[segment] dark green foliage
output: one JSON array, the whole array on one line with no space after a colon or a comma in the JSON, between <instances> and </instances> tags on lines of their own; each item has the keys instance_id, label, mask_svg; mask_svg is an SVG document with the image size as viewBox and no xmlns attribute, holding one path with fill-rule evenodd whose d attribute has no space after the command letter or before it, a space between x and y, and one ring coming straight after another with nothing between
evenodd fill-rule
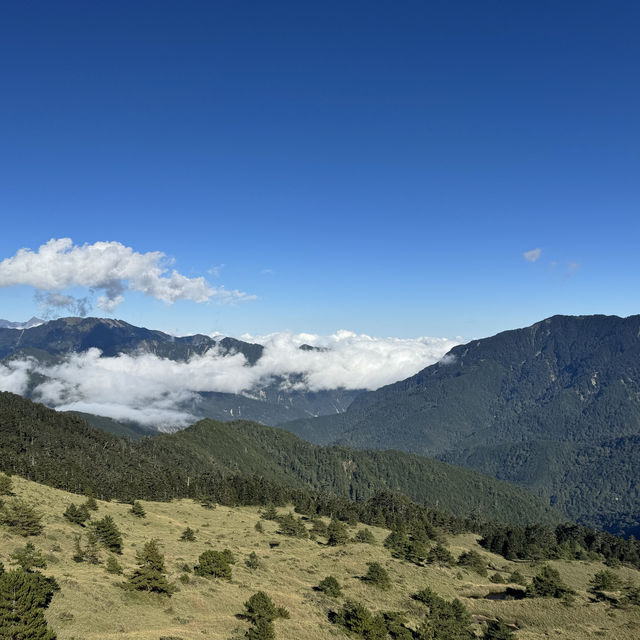
<instances>
[{"instance_id":1,"label":"dark green foliage","mask_svg":"<svg viewBox=\"0 0 640 640\"><path fill-rule=\"evenodd\" d=\"M458 558L457 565L461 567L467 568L477 573L482 576L487 576L487 568L485 560L481 554L474 550L470 550L462 553Z\"/></svg>"},{"instance_id":2,"label":"dark green foliage","mask_svg":"<svg viewBox=\"0 0 640 640\"><path fill-rule=\"evenodd\" d=\"M74 492L93 491L97 497L131 502L135 500L164 500L186 497L198 500L205 496L214 504L285 505L297 494L319 491L357 500L361 506L357 510L334 509L333 514L344 511L341 520L358 519L369 525L364 504L390 486L404 490L415 500L464 516L476 505L483 516L497 519L503 514L505 522L554 521L547 508L536 498L520 490L470 471L457 469L426 459L396 452L361 452L340 448L321 448L304 442L287 432L246 422L222 423L206 420L175 434L163 434L135 441L119 438L97 430L78 417L56 412L12 394L0 391L0 470L11 471L32 480ZM351 460L354 472L345 475L344 460Z\"/></svg>"},{"instance_id":3,"label":"dark green foliage","mask_svg":"<svg viewBox=\"0 0 640 640\"><path fill-rule=\"evenodd\" d=\"M95 522L93 526L94 531L100 543L101 543L108 549L113 552L120 553L122 549L122 536L112 517L106 514L102 519Z\"/></svg>"},{"instance_id":4,"label":"dark green foliage","mask_svg":"<svg viewBox=\"0 0 640 640\"><path fill-rule=\"evenodd\" d=\"M0 577L0 638L8 640L55 640L56 636L54 632L48 628L43 612L48 606L54 593L58 588L57 584L51 579L46 578L38 573L30 573L20 569L14 571L4 572Z\"/></svg>"},{"instance_id":5,"label":"dark green foliage","mask_svg":"<svg viewBox=\"0 0 640 640\"><path fill-rule=\"evenodd\" d=\"M284 535L293 537L304 538L308 537L308 532L301 518L297 518L291 513L281 516L279 516L277 520L279 524L278 532Z\"/></svg>"},{"instance_id":6,"label":"dark green foliage","mask_svg":"<svg viewBox=\"0 0 640 640\"><path fill-rule=\"evenodd\" d=\"M264 618L261 618L252 623L252 625L245 634L245 638L248 640L272 640L276 639L274 623Z\"/></svg>"},{"instance_id":7,"label":"dark green foliage","mask_svg":"<svg viewBox=\"0 0 640 640\"><path fill-rule=\"evenodd\" d=\"M448 548L443 545L438 543L429 550L425 561L429 564L437 564L441 566L453 566L455 562L454 558Z\"/></svg>"},{"instance_id":8,"label":"dark green foliage","mask_svg":"<svg viewBox=\"0 0 640 640\"><path fill-rule=\"evenodd\" d=\"M151 540L144 545L143 550L136 552L136 560L138 567L129 578L125 584L126 588L141 591L148 591L171 596L175 591L175 586L171 584L167 581L163 555L160 550L156 540Z\"/></svg>"},{"instance_id":9,"label":"dark green foliage","mask_svg":"<svg viewBox=\"0 0 640 640\"><path fill-rule=\"evenodd\" d=\"M312 526L311 529L311 534L317 536L328 537L328 525L320 518L316 517L311 519Z\"/></svg>"},{"instance_id":10,"label":"dark green foliage","mask_svg":"<svg viewBox=\"0 0 640 640\"><path fill-rule=\"evenodd\" d=\"M199 555L198 563L194 568L194 573L199 576L206 577L210 577L227 579L231 579L232 571L226 556L223 552L208 550Z\"/></svg>"},{"instance_id":11,"label":"dark green foliage","mask_svg":"<svg viewBox=\"0 0 640 640\"><path fill-rule=\"evenodd\" d=\"M244 610L243 617L249 621L252 625L247 632L245 637L251 640L270 640L275 638L275 632L273 624L274 620L281 618L290 618L289 613L286 609L276 606L268 595L264 591L259 591L251 596L244 604Z\"/></svg>"},{"instance_id":12,"label":"dark green foliage","mask_svg":"<svg viewBox=\"0 0 640 640\"><path fill-rule=\"evenodd\" d=\"M261 521L257 521L255 525L254 524L254 529L259 533L264 533L264 528Z\"/></svg>"},{"instance_id":13,"label":"dark green foliage","mask_svg":"<svg viewBox=\"0 0 640 640\"><path fill-rule=\"evenodd\" d=\"M368 571L362 578L366 583L377 587L386 590L391 587L391 583L389 575L385 568L377 562L368 563Z\"/></svg>"},{"instance_id":14,"label":"dark green foliage","mask_svg":"<svg viewBox=\"0 0 640 640\"><path fill-rule=\"evenodd\" d=\"M98 505L96 500L92 493L89 493L85 502L84 505L89 511L97 511L98 509Z\"/></svg>"},{"instance_id":15,"label":"dark green foliage","mask_svg":"<svg viewBox=\"0 0 640 640\"><path fill-rule=\"evenodd\" d=\"M572 592L563 582L558 571L552 567L545 565L532 580L531 584L527 588L526 593L527 597L543 597L562 598L571 594Z\"/></svg>"},{"instance_id":16,"label":"dark green foliage","mask_svg":"<svg viewBox=\"0 0 640 640\"><path fill-rule=\"evenodd\" d=\"M508 579L510 581L509 582L524 586L525 584L526 586L526 580L524 576L518 571L514 570L510 575Z\"/></svg>"},{"instance_id":17,"label":"dark green foliage","mask_svg":"<svg viewBox=\"0 0 640 640\"><path fill-rule=\"evenodd\" d=\"M497 620L488 622L487 627L482 637L483 640L515 640L516 636L512 628L501 619L499 617Z\"/></svg>"},{"instance_id":18,"label":"dark green foliage","mask_svg":"<svg viewBox=\"0 0 640 640\"><path fill-rule=\"evenodd\" d=\"M503 577L500 573L496 572L494 572L489 578L490 582L494 583L495 584L502 584L505 582Z\"/></svg>"},{"instance_id":19,"label":"dark green foliage","mask_svg":"<svg viewBox=\"0 0 640 640\"><path fill-rule=\"evenodd\" d=\"M0 508L0 524L11 528L12 532L26 537L40 535L44 529L41 523L41 516L35 508L17 497L5 502Z\"/></svg>"},{"instance_id":20,"label":"dark green foliage","mask_svg":"<svg viewBox=\"0 0 640 640\"><path fill-rule=\"evenodd\" d=\"M98 537L94 531L88 531L86 536L87 542L83 552L84 559L87 563L96 565L100 563L99 541Z\"/></svg>"},{"instance_id":21,"label":"dark green foliage","mask_svg":"<svg viewBox=\"0 0 640 640\"><path fill-rule=\"evenodd\" d=\"M640 315L623 318L612 316L556 316L527 327L454 347L446 359L405 380L356 397L346 413L290 423L285 426L307 440L324 444L339 441L361 448L399 449L431 456L518 483L547 498L571 518L593 527L624 533L640 532L636 491L627 490L635 482L640 461L640 379L638 375ZM503 498L499 500L502 513L483 518L507 521L509 508Z\"/></svg>"},{"instance_id":22,"label":"dark green foliage","mask_svg":"<svg viewBox=\"0 0 640 640\"><path fill-rule=\"evenodd\" d=\"M640 586L633 585L626 588L624 597L622 599L622 604L629 606L636 606L640 607Z\"/></svg>"},{"instance_id":23,"label":"dark green foliage","mask_svg":"<svg viewBox=\"0 0 640 640\"><path fill-rule=\"evenodd\" d=\"M202 499L200 503L202 507L208 510L213 510L217 508L217 506L216 502L209 497L210 498L206 498Z\"/></svg>"},{"instance_id":24,"label":"dark green foliage","mask_svg":"<svg viewBox=\"0 0 640 640\"><path fill-rule=\"evenodd\" d=\"M13 486L12 479L4 473L0 473L0 496L8 495L12 495L13 491Z\"/></svg>"},{"instance_id":25,"label":"dark green foliage","mask_svg":"<svg viewBox=\"0 0 640 640\"><path fill-rule=\"evenodd\" d=\"M403 614L398 612L383 612L382 615L383 620L386 627L387 633L392 640L413 640L414 636L413 632L406 625L407 622Z\"/></svg>"},{"instance_id":26,"label":"dark green foliage","mask_svg":"<svg viewBox=\"0 0 640 640\"><path fill-rule=\"evenodd\" d=\"M333 576L328 576L323 578L316 588L316 590L322 592L326 595L330 597L335 598L340 597L342 593L341 587L337 579Z\"/></svg>"},{"instance_id":27,"label":"dark green foliage","mask_svg":"<svg viewBox=\"0 0 640 640\"><path fill-rule=\"evenodd\" d=\"M354 536L353 541L357 543L375 544L375 538L373 534L370 529L366 528L360 528Z\"/></svg>"},{"instance_id":28,"label":"dark green foliage","mask_svg":"<svg viewBox=\"0 0 640 640\"><path fill-rule=\"evenodd\" d=\"M342 608L332 616L332 621L340 625L350 632L367 640L385 640L387 636L387 629L383 615L373 615L365 606L360 603L350 600L345 602Z\"/></svg>"},{"instance_id":29,"label":"dark green foliage","mask_svg":"<svg viewBox=\"0 0 640 640\"><path fill-rule=\"evenodd\" d=\"M142 505L139 501L134 501L130 510L131 513L137 517L141 518L145 518L146 516L146 511L145 511L143 506Z\"/></svg>"},{"instance_id":30,"label":"dark green foliage","mask_svg":"<svg viewBox=\"0 0 640 640\"><path fill-rule=\"evenodd\" d=\"M237 563L235 556L229 549L225 548L221 553L224 558L229 565L233 565Z\"/></svg>"},{"instance_id":31,"label":"dark green foliage","mask_svg":"<svg viewBox=\"0 0 640 640\"><path fill-rule=\"evenodd\" d=\"M189 527L187 527L182 533L180 537L181 542L182 541L187 541L192 542L196 540L195 532Z\"/></svg>"},{"instance_id":32,"label":"dark green foliage","mask_svg":"<svg viewBox=\"0 0 640 640\"><path fill-rule=\"evenodd\" d=\"M257 554L253 551L252 551L245 562L245 564L249 569L254 570L258 569L261 564L260 560Z\"/></svg>"},{"instance_id":33,"label":"dark green foliage","mask_svg":"<svg viewBox=\"0 0 640 640\"><path fill-rule=\"evenodd\" d=\"M278 521L279 516L276 508L273 503L269 503L260 513L260 517L266 520Z\"/></svg>"},{"instance_id":34,"label":"dark green foliage","mask_svg":"<svg viewBox=\"0 0 640 640\"><path fill-rule=\"evenodd\" d=\"M89 508L85 504L78 506L72 502L66 509L63 515L69 522L83 526L86 521L90 518Z\"/></svg>"},{"instance_id":35,"label":"dark green foliage","mask_svg":"<svg viewBox=\"0 0 640 640\"><path fill-rule=\"evenodd\" d=\"M612 571L607 569L596 573L592 578L589 585L589 592L594 593L605 591L614 591L619 590L622 586L622 580L617 574Z\"/></svg>"},{"instance_id":36,"label":"dark green foliage","mask_svg":"<svg viewBox=\"0 0 640 640\"><path fill-rule=\"evenodd\" d=\"M334 518L333 517L327 528L327 542L330 546L334 546L346 544L349 540L349 535L348 530L345 524Z\"/></svg>"},{"instance_id":37,"label":"dark green foliage","mask_svg":"<svg viewBox=\"0 0 640 640\"><path fill-rule=\"evenodd\" d=\"M13 562L17 564L25 571L31 571L34 569L46 568L46 560L41 551L36 549L33 543L27 542L25 547L16 549L10 556Z\"/></svg>"},{"instance_id":38,"label":"dark green foliage","mask_svg":"<svg viewBox=\"0 0 640 640\"><path fill-rule=\"evenodd\" d=\"M116 575L123 575L123 569L118 561L115 556L109 554L105 565L105 569L108 573Z\"/></svg>"},{"instance_id":39,"label":"dark green foliage","mask_svg":"<svg viewBox=\"0 0 640 640\"><path fill-rule=\"evenodd\" d=\"M428 609L426 619L417 632L416 639L421 640L470 640L476 637L471 628L471 617L462 603L456 599L450 602L443 599L428 587L413 596L414 599L424 604Z\"/></svg>"}]
</instances>

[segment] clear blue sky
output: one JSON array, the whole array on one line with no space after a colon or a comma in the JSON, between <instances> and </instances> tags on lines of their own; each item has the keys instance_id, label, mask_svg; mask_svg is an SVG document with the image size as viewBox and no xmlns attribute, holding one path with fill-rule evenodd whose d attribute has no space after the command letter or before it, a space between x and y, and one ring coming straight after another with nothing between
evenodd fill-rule
<instances>
[{"instance_id":1,"label":"clear blue sky","mask_svg":"<svg viewBox=\"0 0 640 640\"><path fill-rule=\"evenodd\" d=\"M0 260L24 247L36 249L50 238L70 237L77 245L112 239L141 252L161 251L174 258L179 272L257 296L254 301L233 305L180 301L172 305L129 292L114 314L136 324L185 332L262 333L285 329L326 333L342 328L378 335L437 335L475 337L530 323L556 313L638 314L638 277L640 273L640 2L539 1L531 2L173 2L45 0L3 3L0 12L0 145ZM32 289L22 286L0 289L0 317L23 319L38 312ZM538 260L526 261L523 252L541 248Z\"/></svg>"}]
</instances>

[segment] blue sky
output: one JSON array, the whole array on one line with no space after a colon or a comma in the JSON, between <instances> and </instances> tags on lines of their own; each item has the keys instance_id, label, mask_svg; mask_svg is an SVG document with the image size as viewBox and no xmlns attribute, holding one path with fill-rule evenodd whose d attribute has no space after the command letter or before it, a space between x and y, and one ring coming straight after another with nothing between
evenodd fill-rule
<instances>
[{"instance_id":1,"label":"blue sky","mask_svg":"<svg viewBox=\"0 0 640 640\"><path fill-rule=\"evenodd\" d=\"M374 335L480 337L560 313L639 313L640 89L638 81L640 6L637 2L164 2L58 2L3 3L0 22L0 141L0 261L26 247L35 250L52 238L71 238L77 246L112 240L143 254L157 250L176 260L172 267L188 278L205 277L211 286L246 292L256 299L230 304L181 300L169 304L139 291L127 291L113 314L132 323L181 332L264 333L283 330L329 333L341 328ZM0 318L23 319L40 312L31 285L0 287ZM522 253L541 248L539 259L528 262ZM61 293L83 296L87 291L74 286Z\"/></svg>"}]
</instances>

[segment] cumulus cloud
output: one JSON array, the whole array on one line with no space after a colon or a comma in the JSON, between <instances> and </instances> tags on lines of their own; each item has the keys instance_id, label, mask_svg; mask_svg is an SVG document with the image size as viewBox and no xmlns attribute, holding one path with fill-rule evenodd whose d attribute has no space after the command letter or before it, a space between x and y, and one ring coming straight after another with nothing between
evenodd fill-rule
<instances>
[{"instance_id":1,"label":"cumulus cloud","mask_svg":"<svg viewBox=\"0 0 640 640\"><path fill-rule=\"evenodd\" d=\"M542 252L542 248L536 248L531 250L530 250L523 253L523 257L530 262L536 262L541 256Z\"/></svg>"},{"instance_id":2,"label":"cumulus cloud","mask_svg":"<svg viewBox=\"0 0 640 640\"><path fill-rule=\"evenodd\" d=\"M243 335L244 339L261 342L265 348L262 356L254 366L249 366L242 353L226 354L214 349L181 362L160 358L153 354L121 355L114 357L102 357L98 349L70 355L60 364L48 365L29 360L0 368L0 387L20 393L25 389L28 373L36 373L45 378L31 391L34 398L60 410L77 410L162 428L188 425L197 420L199 392L250 393L275 383L284 390L373 389L407 377L436 362L459 341L442 338L423 337L414 339L377 338L340 330L332 335L277 333L259 337ZM304 343L314 349L299 349Z\"/></svg>"},{"instance_id":3,"label":"cumulus cloud","mask_svg":"<svg viewBox=\"0 0 640 640\"><path fill-rule=\"evenodd\" d=\"M36 251L25 248L0 262L0 288L26 284L42 292L48 292L53 295L50 306L69 309L79 301L62 291L76 287L83 287L102 294L98 299L98 307L106 311L113 311L123 300L125 291L138 291L169 304L179 300L189 300L200 303L214 299L224 302L247 300L253 298L242 292L227 290L223 287L213 287L202 277L188 278L174 269L170 270L171 261L164 253L156 251L140 253L118 242L97 242L93 244L74 245L70 238L50 239ZM40 295L46 303L47 298L45 293Z\"/></svg>"}]
</instances>

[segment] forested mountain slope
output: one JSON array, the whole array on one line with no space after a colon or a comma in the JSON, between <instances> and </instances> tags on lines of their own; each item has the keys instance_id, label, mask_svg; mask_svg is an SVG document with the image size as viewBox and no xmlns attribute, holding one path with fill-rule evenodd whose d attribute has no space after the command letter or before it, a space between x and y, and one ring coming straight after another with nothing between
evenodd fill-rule
<instances>
[{"instance_id":1,"label":"forested mountain slope","mask_svg":"<svg viewBox=\"0 0 640 640\"><path fill-rule=\"evenodd\" d=\"M615 530L632 531L637 527L640 508L640 487L637 470L640 466L640 316L621 318L614 316L555 316L534 325L455 347L442 361L405 380L359 396L343 415L289 423L282 426L313 442L325 444L335 442L366 449L394 447L470 467L530 488L582 522Z\"/></svg>"},{"instance_id":2,"label":"forested mountain slope","mask_svg":"<svg viewBox=\"0 0 640 640\"><path fill-rule=\"evenodd\" d=\"M484 519L516 523L535 522L558 522L562 517L544 505L542 501L521 489L469 470L460 469L429 459L397 452L363 452L340 447L326 448L312 445L287 432L249 422L223 423L205 420L181 432L155 436L136 441L126 440L97 430L78 417L59 413L10 393L0 393L0 469L68 490L83 491L92 488L106 496L157 499L198 495L219 490L215 484L225 484L219 479L233 475L264 478L266 492L272 485L319 491L359 500L370 498L383 489L398 490L416 501L448 513L461 516L474 514Z\"/></svg>"}]
</instances>

